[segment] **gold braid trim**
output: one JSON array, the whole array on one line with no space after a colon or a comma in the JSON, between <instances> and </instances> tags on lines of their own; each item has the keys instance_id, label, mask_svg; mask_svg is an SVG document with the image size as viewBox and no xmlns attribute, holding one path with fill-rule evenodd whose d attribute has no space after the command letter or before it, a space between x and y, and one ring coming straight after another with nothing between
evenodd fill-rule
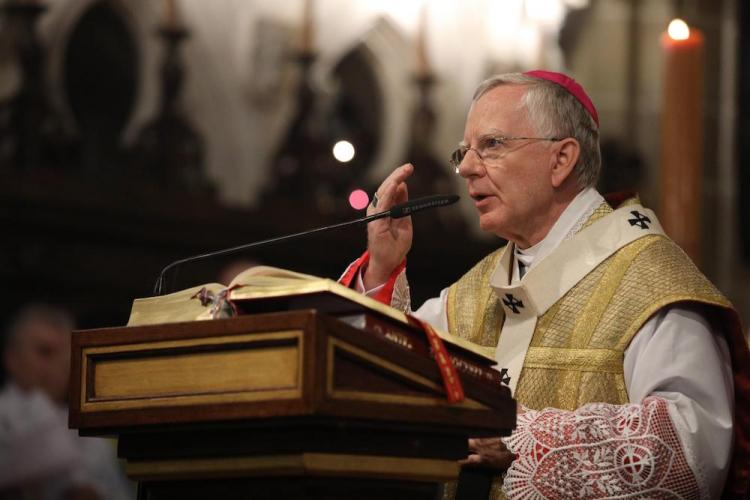
<instances>
[{"instance_id":1,"label":"gold braid trim","mask_svg":"<svg viewBox=\"0 0 750 500\"><path fill-rule=\"evenodd\" d=\"M583 225L579 231L584 229L591 225L598 220L613 212L613 210L608 203L604 202L598 206Z\"/></svg>"},{"instance_id":2,"label":"gold braid trim","mask_svg":"<svg viewBox=\"0 0 750 500\"><path fill-rule=\"evenodd\" d=\"M449 332L483 346L494 348L497 344L498 336L504 320L504 313L497 297L489 283L490 278L499 261L505 247L501 247L483 259L449 288L447 299L447 315Z\"/></svg>"},{"instance_id":3,"label":"gold braid trim","mask_svg":"<svg viewBox=\"0 0 750 500\"><path fill-rule=\"evenodd\" d=\"M530 347L524 361L524 368L536 368L578 371L590 371L606 373L621 373L623 359L622 352L612 349L561 348L539 347Z\"/></svg>"}]
</instances>

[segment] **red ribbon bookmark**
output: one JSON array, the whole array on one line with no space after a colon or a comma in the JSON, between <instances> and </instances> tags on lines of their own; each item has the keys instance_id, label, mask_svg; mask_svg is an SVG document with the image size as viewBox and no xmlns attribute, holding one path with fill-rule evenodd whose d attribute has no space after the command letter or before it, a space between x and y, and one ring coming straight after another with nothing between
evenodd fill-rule
<instances>
[{"instance_id":1,"label":"red ribbon bookmark","mask_svg":"<svg viewBox=\"0 0 750 500\"><path fill-rule=\"evenodd\" d=\"M462 402L465 398L462 385L456 369L448 353L442 338L439 336L431 325L411 315L407 315L408 320L411 325L420 328L426 335L434 358L440 371L447 397L448 402L453 404Z\"/></svg>"}]
</instances>

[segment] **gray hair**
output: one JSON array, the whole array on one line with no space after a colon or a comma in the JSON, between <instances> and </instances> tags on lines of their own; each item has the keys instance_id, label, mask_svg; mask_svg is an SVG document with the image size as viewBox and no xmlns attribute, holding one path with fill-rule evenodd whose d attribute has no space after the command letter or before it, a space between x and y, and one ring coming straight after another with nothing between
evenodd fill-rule
<instances>
[{"instance_id":1,"label":"gray hair","mask_svg":"<svg viewBox=\"0 0 750 500\"><path fill-rule=\"evenodd\" d=\"M519 85L528 87L521 102L526 109L529 119L537 134L543 137L573 137L580 143L580 156L574 168L574 173L581 189L595 186L599 178L601 167L601 157L598 128L592 117L579 101L565 89L553 82L517 73L508 73L491 77L480 84L473 97L474 102L491 90L502 85Z\"/></svg>"},{"instance_id":2,"label":"gray hair","mask_svg":"<svg viewBox=\"0 0 750 500\"><path fill-rule=\"evenodd\" d=\"M46 304L38 303L33 303L23 307L11 321L6 332L5 345L6 349L17 346L24 333L32 326L40 323L48 326L65 333L70 334L75 327L75 324L72 315L62 308Z\"/></svg>"}]
</instances>

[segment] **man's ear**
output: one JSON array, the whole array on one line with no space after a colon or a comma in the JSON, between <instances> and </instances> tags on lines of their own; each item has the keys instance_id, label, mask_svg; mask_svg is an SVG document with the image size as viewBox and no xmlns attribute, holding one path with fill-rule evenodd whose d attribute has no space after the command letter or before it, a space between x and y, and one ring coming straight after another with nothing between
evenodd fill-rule
<instances>
[{"instance_id":1,"label":"man's ear","mask_svg":"<svg viewBox=\"0 0 750 500\"><path fill-rule=\"evenodd\" d=\"M572 138L564 138L553 146L556 152L552 161L551 174L551 183L554 188L559 188L572 174L573 170L579 159L580 155L580 145L576 139Z\"/></svg>"}]
</instances>

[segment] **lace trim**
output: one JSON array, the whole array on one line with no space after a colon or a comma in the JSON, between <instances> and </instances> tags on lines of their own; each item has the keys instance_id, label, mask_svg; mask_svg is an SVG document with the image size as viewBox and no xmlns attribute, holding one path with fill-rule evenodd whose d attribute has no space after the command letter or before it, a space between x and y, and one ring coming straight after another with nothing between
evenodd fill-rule
<instances>
[{"instance_id":1,"label":"lace trim","mask_svg":"<svg viewBox=\"0 0 750 500\"><path fill-rule=\"evenodd\" d=\"M566 235L563 239L563 241L570 239L583 229L583 227L587 224L594 213L599 209L601 205L597 206L592 206L587 209L579 218L576 223Z\"/></svg>"},{"instance_id":2,"label":"lace trim","mask_svg":"<svg viewBox=\"0 0 750 500\"><path fill-rule=\"evenodd\" d=\"M613 405L602 403L588 404L573 412L554 409L540 411L528 410L519 414L516 431L505 441L507 447L519 456L509 468L503 486L503 491L509 498L520 499L565 498L603 498L636 496L640 498L698 498L699 487L694 473L687 461L680 441L668 412L668 404L663 398L649 397L640 404Z\"/></svg>"},{"instance_id":3,"label":"lace trim","mask_svg":"<svg viewBox=\"0 0 750 500\"><path fill-rule=\"evenodd\" d=\"M395 281L390 305L395 308L409 315L411 311L410 294L410 290L405 269L400 272Z\"/></svg>"},{"instance_id":4,"label":"lace trim","mask_svg":"<svg viewBox=\"0 0 750 500\"><path fill-rule=\"evenodd\" d=\"M673 411L676 413L675 418L670 418L680 439L681 446L686 457L687 461L696 477L697 483L700 490L700 498L710 498L708 477L699 454L695 449L690 439L682 439L682 436L690 434L681 419L674 406L668 406L671 417Z\"/></svg>"}]
</instances>

